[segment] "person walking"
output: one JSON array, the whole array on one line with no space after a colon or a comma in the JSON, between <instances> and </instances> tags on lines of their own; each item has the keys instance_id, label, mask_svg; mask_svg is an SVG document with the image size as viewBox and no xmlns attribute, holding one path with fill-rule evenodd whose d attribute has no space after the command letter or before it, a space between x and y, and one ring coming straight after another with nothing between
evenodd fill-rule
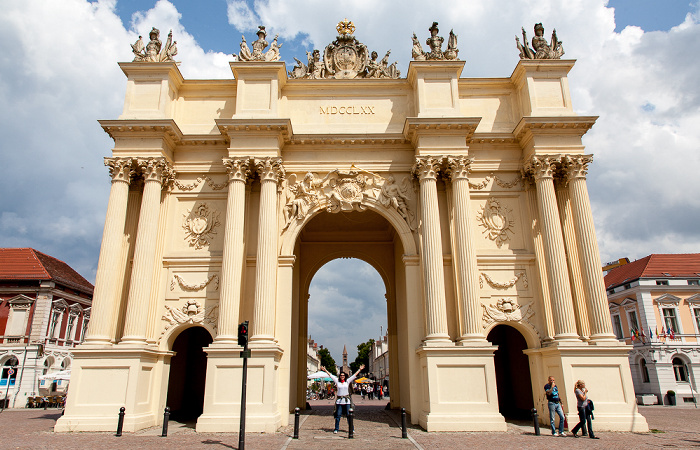
<instances>
[{"instance_id":1,"label":"person walking","mask_svg":"<svg viewBox=\"0 0 700 450\"><path fill-rule=\"evenodd\" d=\"M548 402L548 406L550 418L550 425L552 436L565 436L567 435L563 432L565 419L558 391L554 376L548 376L548 382L544 387ZM555 427L555 414L559 415L559 423L558 432Z\"/></svg>"},{"instance_id":2,"label":"person walking","mask_svg":"<svg viewBox=\"0 0 700 450\"><path fill-rule=\"evenodd\" d=\"M359 373L365 366L362 364L358 370L353 375L348 378L344 372L340 372L338 377L332 374L323 366L320 368L334 381L336 388L336 400L335 404L336 408L335 413L335 421L334 434L338 434L341 415L348 416L350 405L351 403L349 389L350 385L357 377Z\"/></svg>"},{"instance_id":3,"label":"person walking","mask_svg":"<svg viewBox=\"0 0 700 450\"><path fill-rule=\"evenodd\" d=\"M575 393L577 400L577 406L579 418L579 422L572 430L573 436L577 438L577 433L580 428L582 432L582 436L586 436L586 429L587 427L589 437L593 439L600 439L594 435L592 428L592 411L590 407L590 401L587 395L588 391L585 386L585 382L581 380L577 380L575 387Z\"/></svg>"}]
</instances>

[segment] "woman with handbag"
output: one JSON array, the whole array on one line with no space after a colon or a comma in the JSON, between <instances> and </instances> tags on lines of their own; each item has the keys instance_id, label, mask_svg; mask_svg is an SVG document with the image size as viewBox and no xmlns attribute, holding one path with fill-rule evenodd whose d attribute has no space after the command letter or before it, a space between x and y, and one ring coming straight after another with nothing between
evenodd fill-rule
<instances>
[{"instance_id":1,"label":"woman with handbag","mask_svg":"<svg viewBox=\"0 0 700 450\"><path fill-rule=\"evenodd\" d=\"M582 431L582 436L586 436L586 429L587 427L589 437L593 439L599 439L594 434L592 429L591 412L589 405L589 400L587 394L588 390L585 386L585 382L581 380L578 380L575 385L575 395L577 399L577 406L579 418L579 422L572 431L573 436L577 438L577 432L580 428Z\"/></svg>"},{"instance_id":2,"label":"woman with handbag","mask_svg":"<svg viewBox=\"0 0 700 450\"><path fill-rule=\"evenodd\" d=\"M326 368L322 366L321 369L332 379L336 386L336 400L335 404L336 408L335 413L335 423L334 434L338 434L341 415L348 416L350 406L352 402L350 396L349 389L350 385L356 378L360 371L366 367L362 364L355 374L354 374L348 378L344 372L340 372L339 376L337 377L329 372Z\"/></svg>"}]
</instances>

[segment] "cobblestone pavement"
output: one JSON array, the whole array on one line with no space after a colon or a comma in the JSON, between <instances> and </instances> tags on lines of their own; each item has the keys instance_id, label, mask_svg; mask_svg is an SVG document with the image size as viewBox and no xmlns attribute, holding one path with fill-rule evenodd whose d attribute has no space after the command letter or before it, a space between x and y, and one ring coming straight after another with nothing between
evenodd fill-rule
<instances>
[{"instance_id":1,"label":"cobblestone pavement","mask_svg":"<svg viewBox=\"0 0 700 450\"><path fill-rule=\"evenodd\" d=\"M648 448L671 447L683 448L700 447L700 409L686 406L668 407L659 406L641 407L640 412L645 416L652 431L648 433L598 432L599 440L585 438L561 437L555 438L550 435L548 428L542 428L543 436L535 436L529 423L508 423L508 432L500 433L426 433L418 427L408 427L409 439L401 439L400 414L396 411L385 411L386 401L375 401L357 399L354 439L348 439L348 426L345 417L341 421L341 433L333 435L332 401L312 401L312 410L303 412L301 416L300 438L293 441L293 416L290 420L290 425L273 434L247 433L245 442L248 449L369 449L454 449L478 446L483 447L538 448L555 446L559 448ZM18 409L0 412L0 449L70 449L101 448L108 449L201 448L214 450L223 449L237 449L239 436L235 433L196 433L192 424L181 424L170 422L168 437L160 437L161 428L153 428L116 437L113 432L97 433L53 433L52 429L61 412L56 410Z\"/></svg>"}]
</instances>

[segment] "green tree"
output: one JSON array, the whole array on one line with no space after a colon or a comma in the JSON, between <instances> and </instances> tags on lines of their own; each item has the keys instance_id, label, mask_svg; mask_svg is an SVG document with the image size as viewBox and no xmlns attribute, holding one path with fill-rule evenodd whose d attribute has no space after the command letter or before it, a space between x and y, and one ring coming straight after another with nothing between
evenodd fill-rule
<instances>
[{"instance_id":1,"label":"green tree","mask_svg":"<svg viewBox=\"0 0 700 450\"><path fill-rule=\"evenodd\" d=\"M369 366L369 358L371 351L372 346L375 341L374 339L370 339L369 341L362 343L357 346L358 354L354 362L353 361L350 365L351 372L354 373L359 369L360 365L365 364L365 369L363 373L367 373Z\"/></svg>"},{"instance_id":2,"label":"green tree","mask_svg":"<svg viewBox=\"0 0 700 450\"><path fill-rule=\"evenodd\" d=\"M321 348L318 353L320 358L321 365L327 369L331 373L335 375L337 371L336 369L336 365L335 361L331 355L329 350L326 348Z\"/></svg>"}]
</instances>

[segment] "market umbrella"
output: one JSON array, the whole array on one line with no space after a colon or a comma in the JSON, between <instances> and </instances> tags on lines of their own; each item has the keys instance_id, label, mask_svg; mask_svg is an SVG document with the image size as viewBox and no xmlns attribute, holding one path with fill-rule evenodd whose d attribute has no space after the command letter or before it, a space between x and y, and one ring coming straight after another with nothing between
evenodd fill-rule
<instances>
[{"instance_id":1,"label":"market umbrella","mask_svg":"<svg viewBox=\"0 0 700 450\"><path fill-rule=\"evenodd\" d=\"M326 373L322 371L319 371L314 373L307 376L308 379L320 379L323 381L329 381L333 380L329 377L328 377Z\"/></svg>"},{"instance_id":2,"label":"market umbrella","mask_svg":"<svg viewBox=\"0 0 700 450\"><path fill-rule=\"evenodd\" d=\"M370 383L373 381L365 377L361 377L361 378L355 380L354 382L357 383Z\"/></svg>"}]
</instances>

